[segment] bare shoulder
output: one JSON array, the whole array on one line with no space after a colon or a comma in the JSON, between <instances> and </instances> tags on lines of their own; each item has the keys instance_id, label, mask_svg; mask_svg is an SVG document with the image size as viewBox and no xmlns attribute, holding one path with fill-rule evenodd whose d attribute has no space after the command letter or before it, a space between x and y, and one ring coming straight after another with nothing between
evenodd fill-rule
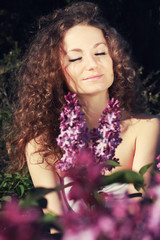
<instances>
[{"instance_id":1,"label":"bare shoulder","mask_svg":"<svg viewBox=\"0 0 160 240\"><path fill-rule=\"evenodd\" d=\"M26 158L28 163L31 164L38 164L43 162L42 159L42 153L41 155L40 150L41 146L40 141L41 143L40 138L36 138L38 139L33 139L29 142L27 144L25 150Z\"/></svg>"},{"instance_id":2,"label":"bare shoulder","mask_svg":"<svg viewBox=\"0 0 160 240\"><path fill-rule=\"evenodd\" d=\"M56 160L54 154L50 155L46 158L46 156L44 159L43 142L40 137L35 139L33 139L26 145L25 152L27 163L29 165L38 165L43 168L48 169L52 168L53 170Z\"/></svg>"},{"instance_id":3,"label":"bare shoulder","mask_svg":"<svg viewBox=\"0 0 160 240\"><path fill-rule=\"evenodd\" d=\"M144 159L143 163L147 164L148 163L154 161L154 160L159 153L160 149L160 120L157 116L153 116L144 114L143 114L136 116L133 120L133 129L135 130L136 140L136 149L135 156L141 156L141 159Z\"/></svg>"},{"instance_id":4,"label":"bare shoulder","mask_svg":"<svg viewBox=\"0 0 160 240\"><path fill-rule=\"evenodd\" d=\"M140 153L144 152L146 153L150 151L150 154L155 155L154 152L157 153L160 151L160 118L156 116L144 114L138 114L140 115L135 115L126 119L122 122L122 138L126 136L127 142L128 143L129 142L133 144L131 145L134 145L135 156L137 154L137 150Z\"/></svg>"},{"instance_id":5,"label":"bare shoulder","mask_svg":"<svg viewBox=\"0 0 160 240\"><path fill-rule=\"evenodd\" d=\"M160 118L156 117L158 116L153 116L145 114L142 114L134 116L134 118L132 118L132 125L134 129L135 130L137 135L144 133L148 133L158 135L160 134Z\"/></svg>"},{"instance_id":6,"label":"bare shoulder","mask_svg":"<svg viewBox=\"0 0 160 240\"><path fill-rule=\"evenodd\" d=\"M146 114L135 114L135 115L127 117L127 118L121 121L121 131L122 133L129 132L133 135L132 136L136 137L142 134L153 133L157 135L160 134L160 117Z\"/></svg>"}]
</instances>

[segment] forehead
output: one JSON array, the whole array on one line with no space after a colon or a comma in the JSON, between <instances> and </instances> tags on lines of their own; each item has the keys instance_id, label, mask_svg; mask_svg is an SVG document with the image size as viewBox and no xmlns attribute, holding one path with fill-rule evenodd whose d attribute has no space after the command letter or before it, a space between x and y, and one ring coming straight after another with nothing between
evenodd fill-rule
<instances>
[{"instance_id":1,"label":"forehead","mask_svg":"<svg viewBox=\"0 0 160 240\"><path fill-rule=\"evenodd\" d=\"M87 49L95 47L102 43L103 44L107 44L102 31L101 29L92 26L86 25L77 25L68 30L65 34L63 40L63 47L66 52L73 51L74 49L78 49L82 50L87 48Z\"/></svg>"}]
</instances>

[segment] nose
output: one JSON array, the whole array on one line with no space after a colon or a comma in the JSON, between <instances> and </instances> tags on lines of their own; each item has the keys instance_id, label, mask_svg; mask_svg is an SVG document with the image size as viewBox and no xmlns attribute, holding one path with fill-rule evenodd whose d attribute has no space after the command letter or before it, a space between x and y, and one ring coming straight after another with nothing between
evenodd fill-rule
<instances>
[{"instance_id":1,"label":"nose","mask_svg":"<svg viewBox=\"0 0 160 240\"><path fill-rule=\"evenodd\" d=\"M93 57L95 56L89 55L87 56L86 57L86 62L85 60L86 69L88 70L92 70L96 68L97 67L97 63L95 58Z\"/></svg>"}]
</instances>

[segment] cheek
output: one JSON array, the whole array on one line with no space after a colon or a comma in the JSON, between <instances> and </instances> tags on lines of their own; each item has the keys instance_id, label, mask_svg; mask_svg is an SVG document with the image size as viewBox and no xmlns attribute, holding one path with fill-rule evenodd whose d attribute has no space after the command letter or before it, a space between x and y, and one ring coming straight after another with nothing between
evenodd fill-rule
<instances>
[{"instance_id":1,"label":"cheek","mask_svg":"<svg viewBox=\"0 0 160 240\"><path fill-rule=\"evenodd\" d=\"M113 73L113 62L111 58L109 58L101 60L101 66L104 66L102 67L111 73L112 71Z\"/></svg>"},{"instance_id":2,"label":"cheek","mask_svg":"<svg viewBox=\"0 0 160 240\"><path fill-rule=\"evenodd\" d=\"M66 74L65 74L70 81L78 82L78 78L80 77L80 71L78 67L76 66L67 66L65 70Z\"/></svg>"},{"instance_id":3,"label":"cheek","mask_svg":"<svg viewBox=\"0 0 160 240\"><path fill-rule=\"evenodd\" d=\"M63 71L66 79L66 83L68 87L70 90L71 91L75 92L76 86L77 84L76 83L77 81L75 80L77 80L75 75L75 71L73 71L73 69L71 67L67 66L64 68L63 67Z\"/></svg>"}]
</instances>

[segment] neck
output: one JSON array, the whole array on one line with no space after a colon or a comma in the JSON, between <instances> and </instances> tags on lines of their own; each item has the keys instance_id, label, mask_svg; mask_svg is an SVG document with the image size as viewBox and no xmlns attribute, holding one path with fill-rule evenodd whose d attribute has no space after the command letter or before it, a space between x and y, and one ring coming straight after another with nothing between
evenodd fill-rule
<instances>
[{"instance_id":1,"label":"neck","mask_svg":"<svg viewBox=\"0 0 160 240\"><path fill-rule=\"evenodd\" d=\"M103 93L95 95L83 95L79 96L79 99L82 106L82 109L86 117L86 123L89 129L96 128L98 127L98 121L103 111L106 106L107 102L109 99L109 94L105 92L106 93Z\"/></svg>"}]
</instances>

